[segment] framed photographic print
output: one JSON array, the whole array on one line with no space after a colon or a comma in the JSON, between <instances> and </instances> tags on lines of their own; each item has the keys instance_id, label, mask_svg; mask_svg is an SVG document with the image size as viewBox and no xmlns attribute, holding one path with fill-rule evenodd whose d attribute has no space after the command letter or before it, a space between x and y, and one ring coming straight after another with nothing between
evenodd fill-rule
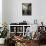
<instances>
[{"instance_id":1,"label":"framed photographic print","mask_svg":"<svg viewBox=\"0 0 46 46\"><path fill-rule=\"evenodd\" d=\"M25 15L31 15L32 9L32 4L30 3L22 3L22 13L23 17Z\"/></svg>"}]
</instances>

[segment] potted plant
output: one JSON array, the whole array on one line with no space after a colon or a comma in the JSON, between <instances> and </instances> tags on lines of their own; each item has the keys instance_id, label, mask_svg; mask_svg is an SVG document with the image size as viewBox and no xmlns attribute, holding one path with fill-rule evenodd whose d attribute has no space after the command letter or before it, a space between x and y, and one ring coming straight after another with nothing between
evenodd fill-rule
<instances>
[{"instance_id":1,"label":"potted plant","mask_svg":"<svg viewBox=\"0 0 46 46\"><path fill-rule=\"evenodd\" d=\"M4 44L4 41L7 36L8 31L6 22L4 25L3 23L3 31L1 32L0 30L0 44Z\"/></svg>"}]
</instances>

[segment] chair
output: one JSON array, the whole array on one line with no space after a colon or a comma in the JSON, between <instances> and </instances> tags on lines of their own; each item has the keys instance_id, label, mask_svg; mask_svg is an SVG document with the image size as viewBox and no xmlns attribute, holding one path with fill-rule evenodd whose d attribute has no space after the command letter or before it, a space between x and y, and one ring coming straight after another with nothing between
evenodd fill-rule
<instances>
[{"instance_id":1,"label":"chair","mask_svg":"<svg viewBox=\"0 0 46 46\"><path fill-rule=\"evenodd\" d=\"M7 38L5 41L6 46L15 46L15 40L14 42L11 38Z\"/></svg>"},{"instance_id":2,"label":"chair","mask_svg":"<svg viewBox=\"0 0 46 46\"><path fill-rule=\"evenodd\" d=\"M38 32L40 32L39 41L39 45L41 45L44 44L42 45L46 44L46 33L45 26L38 26Z\"/></svg>"}]
</instances>

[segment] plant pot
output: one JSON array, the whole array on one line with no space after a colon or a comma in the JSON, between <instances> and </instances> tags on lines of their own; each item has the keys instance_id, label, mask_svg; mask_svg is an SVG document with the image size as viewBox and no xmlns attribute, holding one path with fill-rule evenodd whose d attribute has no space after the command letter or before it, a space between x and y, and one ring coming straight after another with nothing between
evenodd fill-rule
<instances>
[{"instance_id":1,"label":"plant pot","mask_svg":"<svg viewBox=\"0 0 46 46\"><path fill-rule=\"evenodd\" d=\"M0 38L0 44L4 44L4 42L5 38Z\"/></svg>"}]
</instances>

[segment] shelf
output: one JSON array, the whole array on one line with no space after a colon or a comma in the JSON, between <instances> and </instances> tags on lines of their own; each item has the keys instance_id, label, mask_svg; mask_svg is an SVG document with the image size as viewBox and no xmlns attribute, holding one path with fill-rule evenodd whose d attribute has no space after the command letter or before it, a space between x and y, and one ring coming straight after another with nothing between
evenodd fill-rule
<instances>
[{"instance_id":1,"label":"shelf","mask_svg":"<svg viewBox=\"0 0 46 46\"><path fill-rule=\"evenodd\" d=\"M30 25L8 25L11 26L32 26Z\"/></svg>"},{"instance_id":2,"label":"shelf","mask_svg":"<svg viewBox=\"0 0 46 46\"><path fill-rule=\"evenodd\" d=\"M24 33L22 32L15 32L18 33ZM12 33L16 33L14 32L9 32Z\"/></svg>"},{"instance_id":3,"label":"shelf","mask_svg":"<svg viewBox=\"0 0 46 46\"><path fill-rule=\"evenodd\" d=\"M24 33L22 32L15 32L18 33Z\"/></svg>"},{"instance_id":4,"label":"shelf","mask_svg":"<svg viewBox=\"0 0 46 46\"><path fill-rule=\"evenodd\" d=\"M25 36L26 32L25 33L26 28L32 26L30 25L9 25L10 29L9 27L10 31L10 33L14 33L12 34L17 33L17 35L23 34L21 35L24 36ZM16 32L13 31L16 30ZM20 30L22 31L19 31ZM11 32L12 31L14 32Z\"/></svg>"},{"instance_id":5,"label":"shelf","mask_svg":"<svg viewBox=\"0 0 46 46\"><path fill-rule=\"evenodd\" d=\"M12 33L16 33L14 32L9 32Z\"/></svg>"}]
</instances>

